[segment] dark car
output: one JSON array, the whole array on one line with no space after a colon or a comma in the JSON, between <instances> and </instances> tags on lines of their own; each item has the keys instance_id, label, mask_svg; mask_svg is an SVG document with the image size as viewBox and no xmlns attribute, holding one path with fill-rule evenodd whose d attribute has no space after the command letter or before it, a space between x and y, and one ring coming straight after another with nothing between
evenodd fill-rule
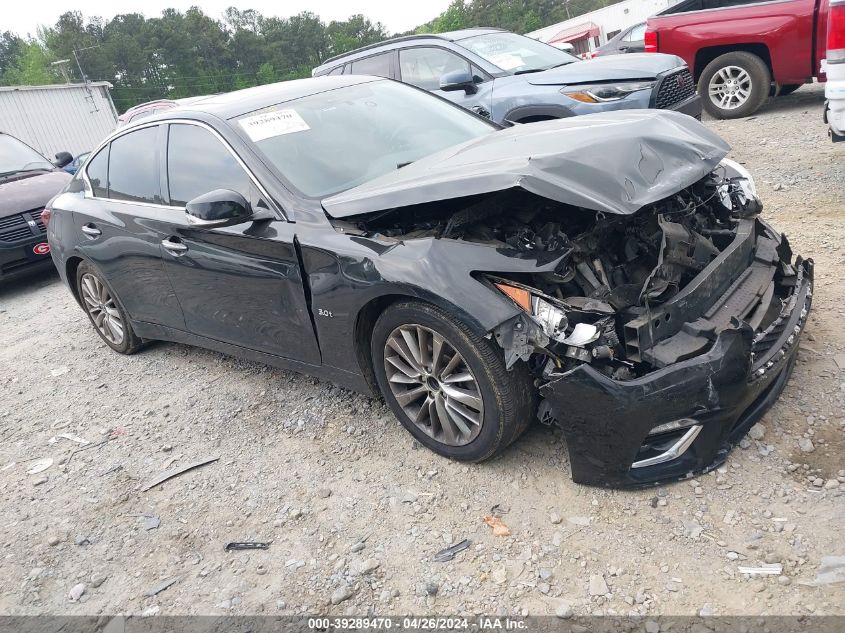
<instances>
[{"instance_id":1,"label":"dark car","mask_svg":"<svg viewBox=\"0 0 845 633\"><path fill-rule=\"evenodd\" d=\"M72 160L72 156L65 152L59 154L54 164L14 136L0 132L0 281L38 270L51 267L45 227L41 215L46 204L66 186L71 177L60 169Z\"/></svg>"},{"instance_id":2,"label":"dark car","mask_svg":"<svg viewBox=\"0 0 845 633\"><path fill-rule=\"evenodd\" d=\"M639 23L623 30L593 52L593 56L595 57L628 53L645 53L644 36L646 28L646 23Z\"/></svg>"},{"instance_id":3,"label":"dark car","mask_svg":"<svg viewBox=\"0 0 845 633\"><path fill-rule=\"evenodd\" d=\"M376 75L395 79L432 92L501 124L507 121L525 123L615 110L653 108L677 110L700 119L702 102L695 92L694 81L683 60L670 54L657 59L645 54L614 58L584 61L552 46L517 34L490 28L473 28L448 33L406 36L379 43L332 58L313 70L313 76L350 74Z\"/></svg>"},{"instance_id":4,"label":"dark car","mask_svg":"<svg viewBox=\"0 0 845 633\"><path fill-rule=\"evenodd\" d=\"M729 146L697 121L679 113L641 110L617 112L503 128L419 89L374 77L324 77L252 88L174 109L115 132L93 155L52 207L48 230L55 265L104 341L115 351L130 355L155 338L192 344L319 376L364 393L380 392L405 428L426 447L451 458L480 462L506 449L535 418L560 424L566 434L575 481L604 485L641 485L712 469L779 395L790 373L810 305L813 262L793 257L785 237L763 222L751 175L725 158Z\"/></svg>"}]
</instances>

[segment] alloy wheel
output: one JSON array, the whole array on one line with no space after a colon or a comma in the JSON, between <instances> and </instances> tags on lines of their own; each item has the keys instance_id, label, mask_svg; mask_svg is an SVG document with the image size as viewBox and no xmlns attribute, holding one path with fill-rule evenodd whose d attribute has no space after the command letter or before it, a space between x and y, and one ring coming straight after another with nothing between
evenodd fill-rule
<instances>
[{"instance_id":1,"label":"alloy wheel","mask_svg":"<svg viewBox=\"0 0 845 633\"><path fill-rule=\"evenodd\" d=\"M748 71L738 66L729 65L720 69L711 77L708 88L708 93L712 102L721 109L732 110L740 107L748 101L752 90L752 81Z\"/></svg>"},{"instance_id":2,"label":"alloy wheel","mask_svg":"<svg viewBox=\"0 0 845 633\"><path fill-rule=\"evenodd\" d=\"M106 286L94 274L86 273L81 277L81 294L86 308L96 328L105 339L115 345L121 345L124 338L124 325L114 300Z\"/></svg>"},{"instance_id":3,"label":"alloy wheel","mask_svg":"<svg viewBox=\"0 0 845 633\"><path fill-rule=\"evenodd\" d=\"M384 360L386 375L392 394L409 419L424 432L437 441L450 446L463 446L473 441L481 431L484 415L483 399L477 380L465 360L443 336L430 328L414 324L397 327L387 339L384 349Z\"/></svg>"}]
</instances>

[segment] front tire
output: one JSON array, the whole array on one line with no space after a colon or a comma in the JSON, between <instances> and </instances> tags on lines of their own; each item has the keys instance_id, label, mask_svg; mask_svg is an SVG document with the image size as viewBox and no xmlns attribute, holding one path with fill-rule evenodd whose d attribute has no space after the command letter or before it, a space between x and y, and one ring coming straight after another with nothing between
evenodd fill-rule
<instances>
[{"instance_id":1,"label":"front tire","mask_svg":"<svg viewBox=\"0 0 845 633\"><path fill-rule=\"evenodd\" d=\"M502 352L489 340L479 336L468 327L439 308L419 302L403 302L389 306L375 323L371 341L371 352L377 383L388 405L405 428L422 444L436 453L456 460L479 462L495 456L521 435L532 418L534 407L534 386L524 363L508 371L505 367Z\"/></svg>"},{"instance_id":2,"label":"front tire","mask_svg":"<svg viewBox=\"0 0 845 633\"><path fill-rule=\"evenodd\" d=\"M113 290L100 272L87 262L82 262L77 269L76 281L78 297L95 330L104 342L113 350L119 353L130 355L141 349L143 342L135 334L125 310Z\"/></svg>"},{"instance_id":3,"label":"front tire","mask_svg":"<svg viewBox=\"0 0 845 633\"><path fill-rule=\"evenodd\" d=\"M735 51L718 56L705 67L699 79L698 88L705 110L714 117L722 119L732 119L748 116L761 107L768 97L771 83L771 74L765 62L759 56L743 51Z\"/></svg>"}]
</instances>

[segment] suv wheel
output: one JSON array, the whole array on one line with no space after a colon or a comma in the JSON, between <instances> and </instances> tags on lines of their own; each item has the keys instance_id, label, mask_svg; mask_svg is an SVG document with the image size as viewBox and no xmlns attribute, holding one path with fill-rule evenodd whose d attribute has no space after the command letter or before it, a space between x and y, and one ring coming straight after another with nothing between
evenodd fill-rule
<instances>
[{"instance_id":1,"label":"suv wheel","mask_svg":"<svg viewBox=\"0 0 845 633\"><path fill-rule=\"evenodd\" d=\"M771 77L769 70L764 61L754 54L742 51L737 51L722 55L709 63L704 69L699 79L698 90L702 97L703 105L709 114L720 119L728 119L745 117L756 111L766 100L770 91Z\"/></svg>"}]
</instances>

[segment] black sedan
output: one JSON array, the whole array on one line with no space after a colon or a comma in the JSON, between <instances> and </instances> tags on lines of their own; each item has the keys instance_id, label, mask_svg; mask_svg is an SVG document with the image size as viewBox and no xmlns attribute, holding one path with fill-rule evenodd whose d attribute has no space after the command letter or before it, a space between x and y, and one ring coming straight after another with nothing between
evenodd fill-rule
<instances>
[{"instance_id":1,"label":"black sedan","mask_svg":"<svg viewBox=\"0 0 845 633\"><path fill-rule=\"evenodd\" d=\"M52 266L42 213L49 200L62 191L70 179L69 175L59 169L69 163L73 157L64 152L59 154L54 164L17 138L8 134L0 133L0 282L42 269L48 269Z\"/></svg>"},{"instance_id":2,"label":"black sedan","mask_svg":"<svg viewBox=\"0 0 845 633\"><path fill-rule=\"evenodd\" d=\"M129 355L154 339L192 344L323 377L355 390L381 393L401 423L420 443L449 458L479 462L502 452L535 418L564 428L576 482L633 487L714 468L778 396L791 371L812 295L812 261L793 258L786 239L763 222L753 180L744 168L724 159L729 147L714 134L685 114L659 111L618 112L503 128L416 88L379 78L337 76L282 83L207 98L122 128L100 146L52 207L48 231L54 262L99 335L115 351Z\"/></svg>"}]
</instances>

